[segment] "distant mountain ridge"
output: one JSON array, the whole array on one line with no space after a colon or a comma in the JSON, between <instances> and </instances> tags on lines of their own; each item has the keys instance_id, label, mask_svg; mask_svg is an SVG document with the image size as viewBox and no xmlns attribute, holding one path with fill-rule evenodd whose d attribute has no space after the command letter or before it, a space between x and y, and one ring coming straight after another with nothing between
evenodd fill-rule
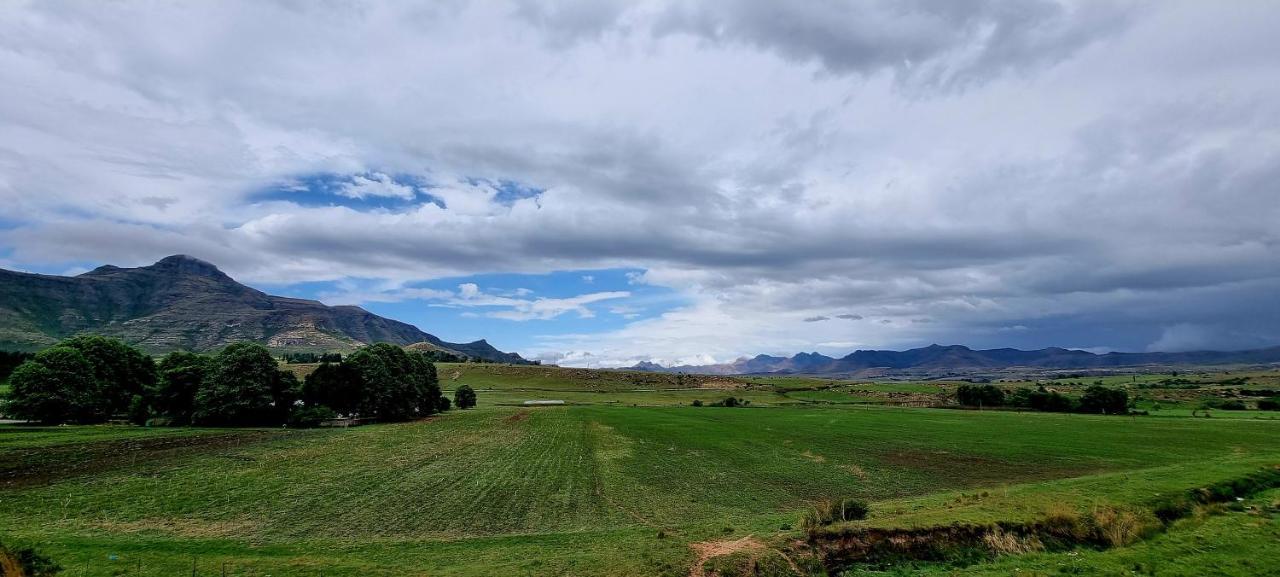
<instances>
[{"instance_id":1,"label":"distant mountain ridge","mask_svg":"<svg viewBox=\"0 0 1280 577\"><path fill-rule=\"evenodd\" d=\"M148 266L129 269L107 265L74 277L22 273L0 269L0 349L30 350L48 346L68 336L87 332L117 337L151 352L178 350L206 351L241 341L256 341L278 350L321 351L348 351L377 341L401 345L428 343L433 347L495 362L527 362L517 354L501 352L483 340L467 343L448 343L409 324L376 315L356 306L328 306L316 301L269 295L239 283L208 262L185 255L173 255Z\"/></svg>"},{"instance_id":2,"label":"distant mountain ridge","mask_svg":"<svg viewBox=\"0 0 1280 577\"><path fill-rule=\"evenodd\" d=\"M1280 347L1235 352L1203 351L1176 353L1110 353L1100 354L1054 347L1036 350L1023 350L1008 348L976 350L960 345L935 345L903 351L879 350L859 350L838 359L817 353L800 353L790 357L759 355L723 364L666 367L646 361L629 368L635 370L730 375L759 374L799 374L822 375L850 374L873 369L911 370L994 369L1021 367L1047 369L1085 369L1159 365L1171 366L1190 365L1216 365L1280 363Z\"/></svg>"}]
</instances>

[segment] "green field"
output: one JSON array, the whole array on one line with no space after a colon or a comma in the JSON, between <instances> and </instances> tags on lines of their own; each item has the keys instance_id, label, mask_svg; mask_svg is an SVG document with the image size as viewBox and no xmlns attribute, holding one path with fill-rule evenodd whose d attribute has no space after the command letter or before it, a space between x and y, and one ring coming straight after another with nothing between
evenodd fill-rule
<instances>
[{"instance_id":1,"label":"green field","mask_svg":"<svg viewBox=\"0 0 1280 577\"><path fill-rule=\"evenodd\" d=\"M874 514L863 524L890 527L1033 518L1064 502L1083 509L1099 502L1136 503L1280 462L1280 421L1096 416L798 403L789 396L803 387L671 391L629 390L610 380L611 395L541 376L511 383L482 372L465 375L481 392L481 408L416 422L336 430L235 432L125 427L0 427L0 461L23 461L0 479L0 534L6 542L37 544L77 575L187 575L194 562L200 574L264 575L687 575L698 559L690 544L748 537L776 545L797 537L798 517L816 499L849 496L871 500ZM584 405L528 409L498 405L533 396L536 388L562 397L585 396ZM1101 566L1148 548L1177 547L1180 529L1132 549L1088 553ZM728 394L759 399L747 408L669 406ZM1228 516L1200 521L1186 533L1235 530L1243 522ZM1036 554L1011 562L1026 567L1079 559L1063 554ZM966 567L976 574L1008 574L1006 560ZM1255 539L1275 538L1275 520L1246 526ZM81 462L70 468L40 462L41 457L62 461L70 455ZM956 569L924 564L921 573Z\"/></svg>"}]
</instances>

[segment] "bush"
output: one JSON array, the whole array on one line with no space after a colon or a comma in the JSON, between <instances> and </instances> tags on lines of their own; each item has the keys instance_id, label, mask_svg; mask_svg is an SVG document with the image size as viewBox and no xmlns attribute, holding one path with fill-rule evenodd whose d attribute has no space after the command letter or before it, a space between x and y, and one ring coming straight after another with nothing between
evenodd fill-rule
<instances>
[{"instance_id":1,"label":"bush","mask_svg":"<svg viewBox=\"0 0 1280 577\"><path fill-rule=\"evenodd\" d=\"M1122 389L1115 389L1097 385L1092 385L1086 389L1079 403L1079 411L1086 413L1109 414L1127 414L1129 406L1129 400L1128 393Z\"/></svg>"},{"instance_id":2,"label":"bush","mask_svg":"<svg viewBox=\"0 0 1280 577\"><path fill-rule=\"evenodd\" d=\"M463 384L456 389L454 393L454 404L460 409L466 409L476 406L476 392L468 385Z\"/></svg>"},{"instance_id":3,"label":"bush","mask_svg":"<svg viewBox=\"0 0 1280 577\"><path fill-rule=\"evenodd\" d=\"M313 428L318 426L323 421L329 420L337 418L337 413L333 410L326 406L319 405L317 406L309 406L299 407L290 412L288 423L289 428Z\"/></svg>"},{"instance_id":4,"label":"bush","mask_svg":"<svg viewBox=\"0 0 1280 577\"><path fill-rule=\"evenodd\" d=\"M1090 517L1091 525L1095 532L1094 539L1109 547L1119 547L1129 545L1144 537L1154 530L1156 525L1151 519L1149 515L1132 510L1106 506L1095 508Z\"/></svg>"},{"instance_id":5,"label":"bush","mask_svg":"<svg viewBox=\"0 0 1280 577\"><path fill-rule=\"evenodd\" d=\"M744 406L750 402L746 400L733 397L728 397L724 399L712 403L708 406L717 407L735 407Z\"/></svg>"},{"instance_id":6,"label":"bush","mask_svg":"<svg viewBox=\"0 0 1280 577\"><path fill-rule=\"evenodd\" d=\"M1049 391L1041 387L1041 388L1027 395L1027 406L1034 410L1048 412L1070 412L1076 409L1075 401L1055 391Z\"/></svg>"},{"instance_id":7,"label":"bush","mask_svg":"<svg viewBox=\"0 0 1280 577\"><path fill-rule=\"evenodd\" d=\"M1232 411L1241 411L1249 409L1243 401L1237 400L1228 400L1214 403L1213 402L1210 406L1218 409Z\"/></svg>"},{"instance_id":8,"label":"bush","mask_svg":"<svg viewBox=\"0 0 1280 577\"><path fill-rule=\"evenodd\" d=\"M801 527L810 532L833 523L865 519L869 513L869 505L864 501L848 498L831 501L824 500L818 503L805 514L801 521Z\"/></svg>"},{"instance_id":9,"label":"bush","mask_svg":"<svg viewBox=\"0 0 1280 577\"><path fill-rule=\"evenodd\" d=\"M958 402L962 405L978 407L987 406L992 407L1003 406L1005 403L1005 392L999 388L989 384L983 385L971 385L967 384L959 386L956 393Z\"/></svg>"},{"instance_id":10,"label":"bush","mask_svg":"<svg viewBox=\"0 0 1280 577\"><path fill-rule=\"evenodd\" d=\"M34 356L32 353L20 352L0 351L0 383L3 383L17 367Z\"/></svg>"},{"instance_id":11,"label":"bush","mask_svg":"<svg viewBox=\"0 0 1280 577\"><path fill-rule=\"evenodd\" d=\"M692 401L691 405L695 407L702 407L704 402L699 399L696 399Z\"/></svg>"},{"instance_id":12,"label":"bush","mask_svg":"<svg viewBox=\"0 0 1280 577\"><path fill-rule=\"evenodd\" d=\"M128 415L129 421L137 425L145 425L151 416L151 411L149 405L142 395L134 395L130 403Z\"/></svg>"},{"instance_id":13,"label":"bush","mask_svg":"<svg viewBox=\"0 0 1280 577\"><path fill-rule=\"evenodd\" d=\"M11 550L0 543L0 577L53 577L64 569L60 566L31 547Z\"/></svg>"},{"instance_id":14,"label":"bush","mask_svg":"<svg viewBox=\"0 0 1280 577\"><path fill-rule=\"evenodd\" d=\"M1272 397L1272 398L1260 400L1257 404L1257 408L1260 410L1273 411L1280 411L1280 397Z\"/></svg>"}]
</instances>

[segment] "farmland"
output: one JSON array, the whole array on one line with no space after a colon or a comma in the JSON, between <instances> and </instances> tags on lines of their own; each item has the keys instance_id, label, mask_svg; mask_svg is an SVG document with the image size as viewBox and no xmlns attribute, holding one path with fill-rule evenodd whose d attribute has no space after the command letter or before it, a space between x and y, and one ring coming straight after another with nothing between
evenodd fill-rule
<instances>
[{"instance_id":1,"label":"farmland","mask_svg":"<svg viewBox=\"0 0 1280 577\"><path fill-rule=\"evenodd\" d=\"M1250 418L1130 417L893 407L883 400L930 393L938 383L834 383L817 379L679 379L665 374L646 384L643 374L563 371L557 369L441 364L439 373L445 390L466 383L480 391L478 409L445 413L426 420L340 430L174 429L119 426L65 427L0 427L0 461L23 465L0 467L0 534L6 543L34 544L66 566L70 575L162 575L199 574L266 575L688 575L702 568L699 543L750 543L782 550L805 538L798 521L813 502L848 496L871 502L871 516L851 527L917 527L1034 520L1061 506L1086 511L1103 504L1133 505L1280 463L1280 423L1255 410L1240 413ZM1211 565L1224 574L1253 575L1252 565L1275 559L1280 525L1271 515L1278 493L1251 495L1247 508L1178 521L1165 532L1127 547L1013 555L975 563L921 563L897 568L921 574L1007 575L1015 568L1048 574L1068 569L1129 574L1136 566L1161 568L1159 574L1192 574ZM690 407L694 399L710 401L730 395L753 401L745 408ZM567 399L569 406L530 409L512 405L531 399Z\"/></svg>"}]
</instances>

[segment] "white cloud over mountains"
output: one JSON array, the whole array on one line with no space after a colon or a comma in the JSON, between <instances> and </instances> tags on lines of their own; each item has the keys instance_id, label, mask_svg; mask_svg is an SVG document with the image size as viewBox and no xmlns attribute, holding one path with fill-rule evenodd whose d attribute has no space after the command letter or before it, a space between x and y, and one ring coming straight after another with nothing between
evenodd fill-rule
<instances>
[{"instance_id":1,"label":"white cloud over mountains","mask_svg":"<svg viewBox=\"0 0 1280 577\"><path fill-rule=\"evenodd\" d=\"M639 267L637 282L675 288L690 304L600 335L545 332L535 352L571 351L595 363L730 357L748 353L909 346L936 341L980 345L1105 347L1126 350L1280 343L1280 52L1280 7L1270 3L1034 1L868 2L572 2L388 3L196 2L172 3L12 2L0 11L0 203L0 259L16 267L68 263L144 264L171 253L197 254L249 283L382 278L387 288L358 295L362 299L433 298L511 320L591 316L594 302L625 308L629 294L608 291L558 299L476 292L414 293L408 281L486 273ZM350 175L330 207L254 195L266 186L316 173ZM341 204L345 198L406 200L403 209L369 209ZM501 181L540 191L505 198ZM411 175L430 189L388 175Z\"/></svg>"}]
</instances>

